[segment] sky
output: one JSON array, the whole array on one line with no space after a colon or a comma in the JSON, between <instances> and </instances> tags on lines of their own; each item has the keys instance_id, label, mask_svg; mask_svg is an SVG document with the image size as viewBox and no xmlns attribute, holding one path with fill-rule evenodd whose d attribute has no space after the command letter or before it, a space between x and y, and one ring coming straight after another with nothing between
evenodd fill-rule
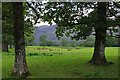
<instances>
[{"instance_id":1,"label":"sky","mask_svg":"<svg viewBox=\"0 0 120 80\"><path fill-rule=\"evenodd\" d=\"M50 26L51 25L47 22L44 22L40 21L42 22L38 23L35 25L33 26L39 26L46 25ZM54 21L52 25L55 25Z\"/></svg>"},{"instance_id":2,"label":"sky","mask_svg":"<svg viewBox=\"0 0 120 80\"><path fill-rule=\"evenodd\" d=\"M48 22L43 23L45 22L39 22L41 23L37 23L37 24L33 26L38 26L45 25L49 25Z\"/></svg>"}]
</instances>

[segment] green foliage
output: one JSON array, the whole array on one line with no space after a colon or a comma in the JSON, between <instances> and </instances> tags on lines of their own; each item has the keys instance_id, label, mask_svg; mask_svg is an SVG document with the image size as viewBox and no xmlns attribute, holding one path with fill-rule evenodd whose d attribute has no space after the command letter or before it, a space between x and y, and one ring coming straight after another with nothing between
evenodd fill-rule
<instances>
[{"instance_id":1,"label":"green foliage","mask_svg":"<svg viewBox=\"0 0 120 80\"><path fill-rule=\"evenodd\" d=\"M25 40L25 45L30 46L36 45L36 43L34 41L34 35L32 34L26 35L28 34L24 34Z\"/></svg>"},{"instance_id":2,"label":"green foliage","mask_svg":"<svg viewBox=\"0 0 120 80\"><path fill-rule=\"evenodd\" d=\"M53 44L53 42L49 40L46 40L46 39L48 35L44 34L45 35L41 35L39 39L40 45L41 46L52 46Z\"/></svg>"},{"instance_id":3,"label":"green foliage","mask_svg":"<svg viewBox=\"0 0 120 80\"><path fill-rule=\"evenodd\" d=\"M64 46L70 46L70 44L69 40L66 39L62 39L60 42L61 45Z\"/></svg>"},{"instance_id":4,"label":"green foliage","mask_svg":"<svg viewBox=\"0 0 120 80\"><path fill-rule=\"evenodd\" d=\"M40 46L52 46L53 42L49 40L45 40L47 41L40 42Z\"/></svg>"},{"instance_id":5,"label":"green foliage","mask_svg":"<svg viewBox=\"0 0 120 80\"><path fill-rule=\"evenodd\" d=\"M79 42L79 46L92 47L94 47L95 39L95 37L93 36L88 36L86 40L82 41ZM119 46L118 42L118 38L110 37L106 37L106 47L118 47Z\"/></svg>"},{"instance_id":6,"label":"green foliage","mask_svg":"<svg viewBox=\"0 0 120 80\"><path fill-rule=\"evenodd\" d=\"M77 45L77 43L73 41L70 41L70 45L73 47L76 47Z\"/></svg>"},{"instance_id":7,"label":"green foliage","mask_svg":"<svg viewBox=\"0 0 120 80\"><path fill-rule=\"evenodd\" d=\"M95 42L95 37L93 36L88 36L86 40L85 40L83 44L84 44L85 47L93 47Z\"/></svg>"},{"instance_id":8,"label":"green foliage","mask_svg":"<svg viewBox=\"0 0 120 80\"><path fill-rule=\"evenodd\" d=\"M42 42L44 42L46 39L48 35L44 34L45 35L41 35L39 38L39 41Z\"/></svg>"},{"instance_id":9,"label":"green foliage","mask_svg":"<svg viewBox=\"0 0 120 80\"><path fill-rule=\"evenodd\" d=\"M60 46L60 43L57 41L52 41L52 46Z\"/></svg>"},{"instance_id":10,"label":"green foliage","mask_svg":"<svg viewBox=\"0 0 120 80\"><path fill-rule=\"evenodd\" d=\"M8 42L8 45L10 45L14 43L13 38L14 37L10 34L3 33L2 36L2 43L4 43Z\"/></svg>"},{"instance_id":11,"label":"green foliage","mask_svg":"<svg viewBox=\"0 0 120 80\"><path fill-rule=\"evenodd\" d=\"M5 39L5 37L8 37L8 41L7 39L8 43L9 44L13 44L14 40L13 42L13 35L14 31L13 26L13 13L12 4L7 2L5 2L1 5L3 6L2 13L2 35L3 33L2 37L3 35L2 42L3 42L7 41ZM35 38L33 36L34 30L36 27L33 26L31 21L29 19L31 18L25 18L31 16L28 14L27 14L26 10L27 12L28 6L24 3L23 3L25 10L24 8L24 13L25 19L24 20L24 30L25 36L24 34L26 41L25 39L26 45L30 45L32 40Z\"/></svg>"},{"instance_id":12,"label":"green foliage","mask_svg":"<svg viewBox=\"0 0 120 80\"><path fill-rule=\"evenodd\" d=\"M2 11L2 33L13 34L13 17L12 4L10 3L5 2L3 3L2 4L2 8L3 6Z\"/></svg>"},{"instance_id":13,"label":"green foliage","mask_svg":"<svg viewBox=\"0 0 120 80\"><path fill-rule=\"evenodd\" d=\"M70 40L70 46L73 47L79 46L80 41Z\"/></svg>"},{"instance_id":14,"label":"green foliage","mask_svg":"<svg viewBox=\"0 0 120 80\"><path fill-rule=\"evenodd\" d=\"M39 42L41 46L46 46L46 39L48 35L44 35L46 34L42 35L39 37Z\"/></svg>"},{"instance_id":15,"label":"green foliage","mask_svg":"<svg viewBox=\"0 0 120 80\"><path fill-rule=\"evenodd\" d=\"M59 40L62 36L63 37L64 32L66 37L71 37L71 39L79 40L80 39L86 39L86 37L90 35L93 30L94 32L95 27L99 25L98 22L100 22L98 16L96 8L98 5L98 3L94 2L59 2L49 2L42 4L44 3L35 2L37 3L30 3L36 6L31 6L39 12L39 18L42 18L42 21L46 21L51 25L53 21L57 24L58 27L56 29L56 34ZM106 1L106 9L107 7L106 14L106 25L105 25L98 27L98 29L102 27L102 28L107 29L112 26L113 28L119 25L119 15L117 15L119 12L118 7L119 9L119 2L114 2L107 3ZM38 7L37 4L39 4L44 7ZM115 17L115 19L110 18L112 17ZM113 31L114 33L114 30Z\"/></svg>"},{"instance_id":16,"label":"green foliage","mask_svg":"<svg viewBox=\"0 0 120 80\"><path fill-rule=\"evenodd\" d=\"M7 41L8 45L14 44L13 43L13 14L12 7L11 3L7 3L5 2L3 3L2 4L2 8L3 6L2 11L2 43L6 43ZM6 40L6 38L7 38L7 39Z\"/></svg>"},{"instance_id":17,"label":"green foliage","mask_svg":"<svg viewBox=\"0 0 120 80\"><path fill-rule=\"evenodd\" d=\"M45 46L52 46L53 42L49 40L47 40L46 43L47 45Z\"/></svg>"},{"instance_id":18,"label":"green foliage","mask_svg":"<svg viewBox=\"0 0 120 80\"><path fill-rule=\"evenodd\" d=\"M46 39L48 35L44 34L45 35L41 35L39 39L39 42L40 46L60 46L62 44L57 41L46 40Z\"/></svg>"},{"instance_id":19,"label":"green foliage","mask_svg":"<svg viewBox=\"0 0 120 80\"><path fill-rule=\"evenodd\" d=\"M107 37L106 40L106 46L111 47L118 47L119 46L118 41L118 39L117 38Z\"/></svg>"}]
</instances>

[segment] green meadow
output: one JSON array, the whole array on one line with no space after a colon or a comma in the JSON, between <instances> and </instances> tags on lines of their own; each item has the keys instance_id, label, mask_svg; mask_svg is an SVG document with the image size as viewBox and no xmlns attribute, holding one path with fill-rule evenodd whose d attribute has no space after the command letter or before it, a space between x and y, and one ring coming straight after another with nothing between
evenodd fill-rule
<instances>
[{"instance_id":1,"label":"green meadow","mask_svg":"<svg viewBox=\"0 0 120 80\"><path fill-rule=\"evenodd\" d=\"M40 46L27 46L26 49L26 53L28 68L31 74L31 75L26 78L117 78L118 76L118 47L106 47L105 51L106 53L106 57L107 61L111 61L115 64L111 65L103 66L92 65L87 62L92 58L92 57L94 49L93 47L59 47L61 46L56 47L52 47L44 46L46 47ZM2 54L2 78L16 78L19 76L10 76L11 72L13 71L14 63L14 49L9 49L10 53L4 52Z\"/></svg>"}]
</instances>

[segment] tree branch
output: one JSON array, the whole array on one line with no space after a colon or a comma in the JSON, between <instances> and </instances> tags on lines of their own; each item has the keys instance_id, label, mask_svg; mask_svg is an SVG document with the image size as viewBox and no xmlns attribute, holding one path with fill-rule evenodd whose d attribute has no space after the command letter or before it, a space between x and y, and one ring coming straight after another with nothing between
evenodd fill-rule
<instances>
[{"instance_id":1,"label":"tree branch","mask_svg":"<svg viewBox=\"0 0 120 80\"><path fill-rule=\"evenodd\" d=\"M37 17L37 19L35 21L34 25L35 25L40 17L36 9L29 4L29 2L26 2L29 7L34 11Z\"/></svg>"},{"instance_id":2,"label":"tree branch","mask_svg":"<svg viewBox=\"0 0 120 80\"><path fill-rule=\"evenodd\" d=\"M115 3L115 2L112 3L118 8L120 8L120 5Z\"/></svg>"},{"instance_id":3,"label":"tree branch","mask_svg":"<svg viewBox=\"0 0 120 80\"><path fill-rule=\"evenodd\" d=\"M87 21L83 21L81 20L80 22L71 24L69 23L70 24L58 25L59 26L71 26L83 24L96 23L100 21L98 20L94 21L96 20L91 21L93 20Z\"/></svg>"}]
</instances>

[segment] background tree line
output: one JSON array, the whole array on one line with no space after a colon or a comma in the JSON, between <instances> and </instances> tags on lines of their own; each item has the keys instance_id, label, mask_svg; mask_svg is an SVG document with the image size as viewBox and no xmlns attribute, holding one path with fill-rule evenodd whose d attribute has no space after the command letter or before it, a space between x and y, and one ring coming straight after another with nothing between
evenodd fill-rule
<instances>
[{"instance_id":1,"label":"background tree line","mask_svg":"<svg viewBox=\"0 0 120 80\"><path fill-rule=\"evenodd\" d=\"M48 35L44 34L45 35L41 35L39 38L39 44L37 45L42 46L69 46L74 47L78 46L89 47L94 47L95 37L93 36L88 36L85 40L77 41L73 40L69 40L64 38L59 41L46 40L46 39ZM118 47L119 46L118 42L118 38L110 37L106 37L106 46L109 47ZM38 44L34 42L34 39L31 45L28 46L35 46Z\"/></svg>"}]
</instances>

